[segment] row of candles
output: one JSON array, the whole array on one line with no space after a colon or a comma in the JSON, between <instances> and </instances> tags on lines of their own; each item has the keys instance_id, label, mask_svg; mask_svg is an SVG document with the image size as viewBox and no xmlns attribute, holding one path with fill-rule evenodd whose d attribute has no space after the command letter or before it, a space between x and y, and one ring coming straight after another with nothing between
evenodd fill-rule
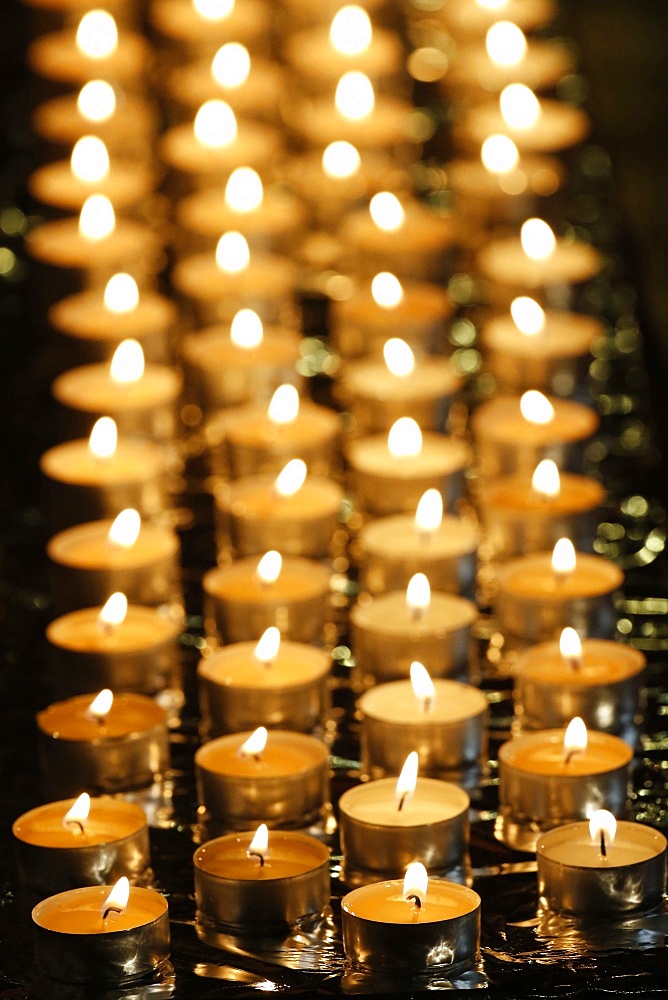
<instances>
[{"instance_id":1,"label":"row of candles","mask_svg":"<svg viewBox=\"0 0 668 1000\"><path fill-rule=\"evenodd\" d=\"M495 553L493 616L509 647L517 646L518 718L524 732L500 748L500 839L538 853L540 896L557 909L627 911L658 906L665 882L665 840L657 832L622 820L612 849L615 818L626 815L628 774L637 730L643 656L600 636L609 636L621 573L612 563L574 548L588 546L603 489L577 472L583 447L598 427L595 412L575 399L599 324L589 317L542 307L534 297L567 305L572 288L595 276L604 262L589 245L561 239L530 209L564 182L563 166L550 154L580 142L588 129L584 113L528 89L549 88L570 66L567 52L531 39L499 16L500 2L462 0L445 14L461 51L444 83L462 107L456 132L463 151L482 147L482 163L467 154L449 164L460 215L445 219L412 196L393 147L405 146L407 105L396 38L357 7L339 12L330 27L283 28L283 53L296 91L285 118L302 152L276 172L291 188L264 187L257 170L283 158L275 98L287 68L252 55L268 23L264 6L171 2L151 4L152 22L176 56L201 55L166 73L165 93L178 122L159 140L167 190L175 197L172 285L195 328L178 341L183 377L168 361L175 305L150 290L162 254L154 230L139 219L155 183L148 152L152 110L143 93L144 41L105 12L87 12L76 29L42 35L31 48L31 65L42 78L84 86L77 97L52 98L35 116L36 129L51 141L74 144L71 161L48 164L32 176L33 193L48 207L81 214L40 224L28 237L29 251L63 286L74 269L89 286L52 304L49 322L84 364L64 372L52 386L69 439L42 456L54 535L48 547L57 617L49 627L56 689L69 696L38 713L40 751L47 787L69 798L35 809L15 822L21 875L40 895L66 887L34 909L38 961L54 978L141 975L167 958L167 901L137 882L149 865L144 812L121 796L157 781L169 767L168 720L159 696L178 682L177 639L181 624L178 537L169 523L172 478L181 473L175 439L181 419L202 429L213 480L219 566L203 579L209 653L198 666L204 739L195 759L201 816L212 837L194 853L195 888L200 920L237 931L284 924L322 913L329 901L329 851L319 839L284 827L321 826L329 808L328 747L321 737L328 720L332 572L347 569L341 467L360 522L350 542L362 591L349 616L365 774L372 779L345 792L338 805L345 880L352 890L342 903L345 954L362 966L418 969L473 961L479 946L479 899L473 890L438 877L460 864L467 850L469 795L485 755L486 698L470 683L471 631L478 615L472 594L480 531ZM505 391L480 404L471 420L480 526L460 514L470 448L441 430L464 379L441 352L452 307L440 283L457 239L470 249L496 308L480 334L490 370ZM312 246L296 250L306 220L336 237L324 260L352 277L331 280L333 338L342 362L336 389L353 428L343 448L340 420L326 408L299 402L301 344L292 324L298 268L320 260ZM428 47L408 59L420 80L436 56ZM529 30L537 7L507 0ZM116 796L71 802L81 787ZM123 875L120 886L69 887ZM462 35L487 30L487 51ZM480 88L501 91L498 105L480 100ZM116 168L118 150L134 160Z\"/></svg>"}]
</instances>

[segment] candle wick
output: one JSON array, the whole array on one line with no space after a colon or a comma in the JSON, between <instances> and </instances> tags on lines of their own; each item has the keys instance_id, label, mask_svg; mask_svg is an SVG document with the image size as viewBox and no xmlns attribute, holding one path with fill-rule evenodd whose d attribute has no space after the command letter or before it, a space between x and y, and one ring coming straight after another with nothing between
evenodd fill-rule
<instances>
[{"instance_id":1,"label":"candle wick","mask_svg":"<svg viewBox=\"0 0 668 1000\"><path fill-rule=\"evenodd\" d=\"M567 659L572 670L576 672L580 671L582 666L582 659L578 656L571 656Z\"/></svg>"},{"instance_id":2,"label":"candle wick","mask_svg":"<svg viewBox=\"0 0 668 1000\"><path fill-rule=\"evenodd\" d=\"M607 848L605 838L605 834L602 829L600 832L600 852L603 858L607 857Z\"/></svg>"},{"instance_id":3,"label":"candle wick","mask_svg":"<svg viewBox=\"0 0 668 1000\"><path fill-rule=\"evenodd\" d=\"M407 901L412 901L419 910L423 904L419 895L414 893L411 893L406 896Z\"/></svg>"},{"instance_id":4,"label":"candle wick","mask_svg":"<svg viewBox=\"0 0 668 1000\"><path fill-rule=\"evenodd\" d=\"M426 714L430 712L432 708L432 699L429 697L425 697L427 698L422 699L422 704L423 714Z\"/></svg>"},{"instance_id":5,"label":"candle wick","mask_svg":"<svg viewBox=\"0 0 668 1000\"><path fill-rule=\"evenodd\" d=\"M424 613L424 608L418 605L411 606L409 617L410 621L419 621L423 617Z\"/></svg>"},{"instance_id":6,"label":"candle wick","mask_svg":"<svg viewBox=\"0 0 668 1000\"><path fill-rule=\"evenodd\" d=\"M111 906L106 907L102 915L103 922L109 914L109 913L114 912L120 914L124 911L122 908L113 905L109 905Z\"/></svg>"},{"instance_id":7,"label":"candle wick","mask_svg":"<svg viewBox=\"0 0 668 1000\"><path fill-rule=\"evenodd\" d=\"M397 811L401 811L402 810L404 805L407 798L408 793L404 792L401 796L398 803L397 810Z\"/></svg>"},{"instance_id":8,"label":"candle wick","mask_svg":"<svg viewBox=\"0 0 668 1000\"><path fill-rule=\"evenodd\" d=\"M77 827L81 835L84 835L85 832L83 824L80 820L74 819L70 819L66 821L67 826L72 826Z\"/></svg>"},{"instance_id":9,"label":"candle wick","mask_svg":"<svg viewBox=\"0 0 668 1000\"><path fill-rule=\"evenodd\" d=\"M247 857L251 858L254 857L259 860L259 866L263 867L265 863L264 855L261 852L248 849L247 853Z\"/></svg>"}]
</instances>

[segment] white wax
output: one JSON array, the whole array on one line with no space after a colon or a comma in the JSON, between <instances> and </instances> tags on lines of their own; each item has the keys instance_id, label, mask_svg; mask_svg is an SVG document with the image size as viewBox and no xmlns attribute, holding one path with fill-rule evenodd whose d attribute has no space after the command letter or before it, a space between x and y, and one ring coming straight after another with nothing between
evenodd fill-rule
<instances>
[{"instance_id":1,"label":"white wax","mask_svg":"<svg viewBox=\"0 0 668 1000\"><path fill-rule=\"evenodd\" d=\"M340 809L352 819L373 825L396 827L413 827L443 822L465 813L468 809L470 800L465 791L457 786L437 779L419 778L414 793L401 810L397 808L395 793L397 778L389 778L369 782L354 787L345 792L340 801Z\"/></svg>"},{"instance_id":2,"label":"white wax","mask_svg":"<svg viewBox=\"0 0 668 1000\"><path fill-rule=\"evenodd\" d=\"M661 833L635 822L618 821L614 842L607 841L607 857L602 857L600 850L600 843L591 839L588 821L569 825L552 831L538 842L537 847L538 853L551 861L571 867L607 869L627 866L644 862L659 855L666 850L666 839Z\"/></svg>"},{"instance_id":3,"label":"white wax","mask_svg":"<svg viewBox=\"0 0 668 1000\"><path fill-rule=\"evenodd\" d=\"M487 700L483 693L471 685L444 679L437 679L433 682L436 690L435 697L426 711L422 701L415 697L410 680L398 681L381 684L370 689L359 699L358 706L364 715L390 723L415 726L422 724L426 726L460 722L483 714L488 709Z\"/></svg>"}]
</instances>

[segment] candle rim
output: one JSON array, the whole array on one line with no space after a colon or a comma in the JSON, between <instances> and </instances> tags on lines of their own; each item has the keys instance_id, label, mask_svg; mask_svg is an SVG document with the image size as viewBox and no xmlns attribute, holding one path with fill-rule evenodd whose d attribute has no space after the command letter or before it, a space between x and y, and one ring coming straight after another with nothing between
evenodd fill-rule
<instances>
[{"instance_id":1,"label":"candle rim","mask_svg":"<svg viewBox=\"0 0 668 1000\"><path fill-rule=\"evenodd\" d=\"M157 912L149 919L139 923L129 929L103 929L99 931L79 931L71 932L66 930L49 928L40 922L40 916L45 911L51 912L55 908L61 905L58 901L67 896L71 898L78 894L83 900L87 897L102 904L114 887L113 885L103 885L99 886L86 886L67 890L47 897L35 905L31 912L32 921L40 928L51 934L60 934L69 938L76 937L90 938L104 933L105 937L115 935L126 935L142 928L151 926L162 919L168 912L168 903L166 898L155 889L134 885L130 886L129 908L133 896L137 895L147 904L152 904Z\"/></svg>"},{"instance_id":2,"label":"candle rim","mask_svg":"<svg viewBox=\"0 0 668 1000\"><path fill-rule=\"evenodd\" d=\"M548 772L534 770L517 761L517 752L543 743L562 754L565 728L551 728L523 734L514 737L502 744L498 751L499 762L525 774L539 775L548 779L569 780L582 780L583 774L576 771L572 772L565 766ZM620 738L604 731L588 729L588 746L577 754L585 756L588 750L609 748L617 751L618 759L608 765L587 773L604 774L627 768L634 756L633 748Z\"/></svg>"},{"instance_id":3,"label":"candle rim","mask_svg":"<svg viewBox=\"0 0 668 1000\"><path fill-rule=\"evenodd\" d=\"M46 845L35 839L29 839L21 834L21 824L38 818L39 814L53 809L56 814L61 808L63 816L75 801L76 797L63 800L56 800L42 804L26 811L14 820L12 824L12 833L16 839L23 843L43 849L58 851L99 851L101 844L80 844L74 836L70 845L62 844ZM93 812L106 807L111 814L119 808L128 814L133 814L137 823L136 828L119 837L113 837L103 843L122 843L129 839L133 839L142 828L147 826L146 815L142 807L129 801L108 796L91 796L91 809L88 819L97 820Z\"/></svg>"},{"instance_id":4,"label":"candle rim","mask_svg":"<svg viewBox=\"0 0 668 1000\"><path fill-rule=\"evenodd\" d=\"M325 867L329 867L331 856L329 848L319 840L299 831L269 829L269 846L265 856L268 865L272 861L270 852L272 845L285 844L300 844L306 849L311 849L314 855L319 855L319 861L304 871L272 877L266 873L263 882L292 882L311 877L313 873ZM233 833L212 839L197 847L193 854L193 865L207 877L221 883L230 884L241 881L246 882L255 882L254 877L244 878L240 876L226 876L209 871L203 864L203 856L207 850L222 845L223 842L238 845L240 852L240 860L244 855L256 831L245 831L238 833ZM249 867L249 873L253 870Z\"/></svg>"},{"instance_id":5,"label":"candle rim","mask_svg":"<svg viewBox=\"0 0 668 1000\"><path fill-rule=\"evenodd\" d=\"M468 813L470 798L467 792L458 785L435 778L418 776L415 789L405 812L396 814L405 820L409 820L412 805L420 806L420 796L422 792L448 792L458 801L454 808L458 810L436 819L432 819L417 823L404 822L396 824L397 829L404 829L418 830L455 823ZM345 806L366 795L365 789L373 787L378 790L388 788L388 804L393 805L397 780L395 776L358 784L346 790L339 799L339 809L345 813ZM364 819L346 812L347 817L357 826L364 827L369 830L387 830L392 824Z\"/></svg>"},{"instance_id":6,"label":"candle rim","mask_svg":"<svg viewBox=\"0 0 668 1000\"><path fill-rule=\"evenodd\" d=\"M434 883L437 888L445 886L452 891L455 896L459 896L468 901L469 907L464 913L459 913L449 918L438 918L434 921L425 921L421 924L400 923L401 927L411 933L421 933L425 923L450 923L479 910L481 906L481 897L477 892L467 886L434 876L429 876L428 889L425 901L427 909L429 902L429 889ZM375 919L358 915L352 908L356 894L361 894L376 887L385 886L388 892L396 892L397 896L402 896L404 879L399 879L379 881L355 888L346 894L341 901L341 908L357 920L366 922L370 924L395 924L390 920ZM415 931L410 930L414 927Z\"/></svg>"},{"instance_id":7,"label":"candle rim","mask_svg":"<svg viewBox=\"0 0 668 1000\"><path fill-rule=\"evenodd\" d=\"M648 860L658 857L668 849L668 839L661 831L637 821L617 819L617 833L613 842L609 849L605 865L600 865L601 871L621 867L626 869L643 864ZM536 853L549 863L552 859L544 852L550 848L552 842L555 847L570 838L574 838L582 832L595 851L597 845L591 842L589 830L589 819L556 827L541 834L536 843ZM615 845L632 831L645 840L643 846L656 848L650 858L615 864L614 853ZM595 865L575 861L568 863L567 867L579 870L591 870Z\"/></svg>"}]
</instances>

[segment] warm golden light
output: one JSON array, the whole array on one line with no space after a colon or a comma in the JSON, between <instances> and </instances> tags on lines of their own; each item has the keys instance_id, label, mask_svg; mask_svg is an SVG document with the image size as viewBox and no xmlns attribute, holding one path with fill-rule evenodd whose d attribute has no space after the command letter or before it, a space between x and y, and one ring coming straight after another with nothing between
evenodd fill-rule
<instances>
[{"instance_id":1,"label":"warm golden light","mask_svg":"<svg viewBox=\"0 0 668 1000\"><path fill-rule=\"evenodd\" d=\"M258 758L262 753L266 746L268 733L265 727L261 726L256 729L240 747L238 752L240 757L254 757Z\"/></svg>"},{"instance_id":2,"label":"warm golden light","mask_svg":"<svg viewBox=\"0 0 668 1000\"><path fill-rule=\"evenodd\" d=\"M406 872L403 885L403 898L412 903L420 909L426 897L428 888L428 874L424 865L420 862L411 862L408 866Z\"/></svg>"},{"instance_id":3,"label":"warm golden light","mask_svg":"<svg viewBox=\"0 0 668 1000\"><path fill-rule=\"evenodd\" d=\"M98 618L99 623L103 626L114 627L124 623L127 614L128 606L127 597L121 592L114 592L108 599L100 611Z\"/></svg>"},{"instance_id":4,"label":"warm golden light","mask_svg":"<svg viewBox=\"0 0 668 1000\"><path fill-rule=\"evenodd\" d=\"M303 487L307 473L307 468L305 463L300 459L292 459L285 466L276 478L274 485L274 491L279 497L287 498L296 494Z\"/></svg>"},{"instance_id":5,"label":"warm golden light","mask_svg":"<svg viewBox=\"0 0 668 1000\"><path fill-rule=\"evenodd\" d=\"M222 87L229 89L235 89L243 85L247 80L250 72L251 64L250 54L245 46L237 42L229 42L220 47L213 58L211 69L212 74L216 82Z\"/></svg>"},{"instance_id":6,"label":"warm golden light","mask_svg":"<svg viewBox=\"0 0 668 1000\"><path fill-rule=\"evenodd\" d=\"M430 488L421 497L416 510L415 519L415 525L417 532L421 535L431 535L437 531L441 526L443 514L443 499L441 494L436 488Z\"/></svg>"},{"instance_id":7,"label":"warm golden light","mask_svg":"<svg viewBox=\"0 0 668 1000\"><path fill-rule=\"evenodd\" d=\"M406 458L418 456L422 449L422 434L419 426L413 418L407 417L401 417L393 424L388 434L388 448L391 455L396 458Z\"/></svg>"},{"instance_id":8,"label":"warm golden light","mask_svg":"<svg viewBox=\"0 0 668 1000\"><path fill-rule=\"evenodd\" d=\"M335 179L346 179L352 177L359 171L361 164L360 154L354 145L346 141L339 140L331 143L325 148L322 157L323 170L328 177Z\"/></svg>"},{"instance_id":9,"label":"warm golden light","mask_svg":"<svg viewBox=\"0 0 668 1000\"><path fill-rule=\"evenodd\" d=\"M417 782L418 765L419 761L417 751L412 751L407 757L403 765L395 787L395 800L398 810L402 809L414 794Z\"/></svg>"},{"instance_id":10,"label":"warm golden light","mask_svg":"<svg viewBox=\"0 0 668 1000\"><path fill-rule=\"evenodd\" d=\"M232 342L238 347L244 349L254 349L262 343L263 337L263 326L260 318L252 309L242 309L236 313L231 322L230 335Z\"/></svg>"},{"instance_id":11,"label":"warm golden light","mask_svg":"<svg viewBox=\"0 0 668 1000\"><path fill-rule=\"evenodd\" d=\"M88 707L86 714L89 718L99 723L103 723L111 710L113 703L113 694L111 690L107 688L100 691Z\"/></svg>"},{"instance_id":12,"label":"warm golden light","mask_svg":"<svg viewBox=\"0 0 668 1000\"><path fill-rule=\"evenodd\" d=\"M501 114L507 126L517 130L526 130L535 125L540 115L540 105L533 91L524 84L514 83L505 87L499 96L499 102Z\"/></svg>"},{"instance_id":13,"label":"warm golden light","mask_svg":"<svg viewBox=\"0 0 668 1000\"><path fill-rule=\"evenodd\" d=\"M380 192L372 197L369 206L369 210L373 221L378 228L388 232L397 232L405 222L405 214L402 204L395 195L389 192Z\"/></svg>"},{"instance_id":14,"label":"warm golden light","mask_svg":"<svg viewBox=\"0 0 668 1000\"><path fill-rule=\"evenodd\" d=\"M233 10L235 5L235 0L193 0L193 6L197 13L206 20L215 21L221 20L229 16Z\"/></svg>"},{"instance_id":15,"label":"warm golden light","mask_svg":"<svg viewBox=\"0 0 668 1000\"><path fill-rule=\"evenodd\" d=\"M248 858L257 858L262 866L265 860L265 856L268 850L268 828L266 824L260 824L255 833L248 848L246 853Z\"/></svg>"},{"instance_id":16,"label":"warm golden light","mask_svg":"<svg viewBox=\"0 0 668 1000\"><path fill-rule=\"evenodd\" d=\"M95 423L91 431L88 444L91 454L96 458L101 460L111 458L115 453L117 446L117 426L114 420L109 417L101 417Z\"/></svg>"},{"instance_id":17,"label":"warm golden light","mask_svg":"<svg viewBox=\"0 0 668 1000\"><path fill-rule=\"evenodd\" d=\"M413 691L416 698L425 712L430 711L434 704L436 695L435 686L427 670L421 662L413 661L410 666L410 678Z\"/></svg>"},{"instance_id":18,"label":"warm golden light","mask_svg":"<svg viewBox=\"0 0 668 1000\"><path fill-rule=\"evenodd\" d=\"M78 828L80 834L84 832L83 824L89 817L91 801L89 793L83 792L78 797L64 816L62 822L65 828L71 827Z\"/></svg>"},{"instance_id":19,"label":"warm golden light","mask_svg":"<svg viewBox=\"0 0 668 1000\"><path fill-rule=\"evenodd\" d=\"M607 856L607 850L614 841L617 829L617 821L614 815L609 811L604 809L600 809L593 812L589 820L589 830L592 841L599 845L600 852L603 857Z\"/></svg>"},{"instance_id":20,"label":"warm golden light","mask_svg":"<svg viewBox=\"0 0 668 1000\"><path fill-rule=\"evenodd\" d=\"M247 167L239 167L230 174L225 189L225 200L230 209L239 213L249 213L258 209L263 202L263 185L260 177L254 169Z\"/></svg>"},{"instance_id":21,"label":"warm golden light","mask_svg":"<svg viewBox=\"0 0 668 1000\"><path fill-rule=\"evenodd\" d=\"M250 250L247 240L240 232L231 231L223 234L218 241L215 254L216 265L223 271L234 274L238 273L246 269L250 262Z\"/></svg>"},{"instance_id":22,"label":"warm golden light","mask_svg":"<svg viewBox=\"0 0 668 1000\"><path fill-rule=\"evenodd\" d=\"M565 627L560 634L559 643L560 654L564 660L568 662L574 669L580 669L582 665L583 651L581 640L576 630L571 627Z\"/></svg>"},{"instance_id":23,"label":"warm golden light","mask_svg":"<svg viewBox=\"0 0 668 1000\"><path fill-rule=\"evenodd\" d=\"M543 394L537 390L529 390L520 397L520 411L523 418L529 422L538 425L547 425L554 419L555 413L554 408L548 398Z\"/></svg>"},{"instance_id":24,"label":"warm golden light","mask_svg":"<svg viewBox=\"0 0 668 1000\"><path fill-rule=\"evenodd\" d=\"M110 376L113 381L119 384L128 385L139 381L144 373L145 364L143 350L140 343L133 339L127 339L119 344L113 355L110 366Z\"/></svg>"},{"instance_id":25,"label":"warm golden light","mask_svg":"<svg viewBox=\"0 0 668 1000\"><path fill-rule=\"evenodd\" d=\"M559 472L555 462L546 458L537 465L532 477L532 488L535 493L544 498L549 499L553 499L559 496L561 486Z\"/></svg>"},{"instance_id":26,"label":"warm golden light","mask_svg":"<svg viewBox=\"0 0 668 1000\"><path fill-rule=\"evenodd\" d=\"M406 604L410 615L414 618L422 617L429 607L431 595L429 581L425 574L421 573L416 573L410 578L406 592Z\"/></svg>"},{"instance_id":27,"label":"warm golden light","mask_svg":"<svg viewBox=\"0 0 668 1000\"><path fill-rule=\"evenodd\" d=\"M261 583L268 585L274 584L280 575L282 566L282 556L277 550L270 550L263 555L258 564L256 571L258 577Z\"/></svg>"},{"instance_id":28,"label":"warm golden light","mask_svg":"<svg viewBox=\"0 0 668 1000\"><path fill-rule=\"evenodd\" d=\"M77 98L77 108L81 116L88 121L98 123L108 121L116 111L116 97L114 89L108 82L101 80L92 80L84 84Z\"/></svg>"},{"instance_id":29,"label":"warm golden light","mask_svg":"<svg viewBox=\"0 0 668 1000\"><path fill-rule=\"evenodd\" d=\"M496 134L486 138L481 147L481 159L484 166L489 172L498 175L506 173L515 168L519 161L519 152L514 142L507 136L500 134Z\"/></svg>"},{"instance_id":30,"label":"warm golden light","mask_svg":"<svg viewBox=\"0 0 668 1000\"><path fill-rule=\"evenodd\" d=\"M359 121L370 115L374 108L375 102L375 97L372 83L366 75L358 71L352 71L343 75L338 82L335 94L335 105L338 112L344 117L353 121Z\"/></svg>"},{"instance_id":31,"label":"warm golden light","mask_svg":"<svg viewBox=\"0 0 668 1000\"><path fill-rule=\"evenodd\" d=\"M96 241L104 239L112 234L115 228L115 213L111 202L106 196L99 194L92 194L85 201L82 207L79 218L79 232L83 238L92 241Z\"/></svg>"},{"instance_id":32,"label":"warm golden light","mask_svg":"<svg viewBox=\"0 0 668 1000\"><path fill-rule=\"evenodd\" d=\"M372 26L367 12L359 6L353 5L348 5L339 9L332 20L329 36L331 44L341 54L348 56L359 55L368 49L372 38Z\"/></svg>"},{"instance_id":33,"label":"warm golden light","mask_svg":"<svg viewBox=\"0 0 668 1000\"><path fill-rule=\"evenodd\" d=\"M237 124L233 109L227 103L221 100L212 99L202 104L195 117L193 126L196 139L203 145L212 148L220 148L230 145L237 137Z\"/></svg>"},{"instance_id":34,"label":"warm golden light","mask_svg":"<svg viewBox=\"0 0 668 1000\"><path fill-rule=\"evenodd\" d=\"M139 291L137 283L131 275L124 273L117 273L110 278L106 284L103 296L103 303L106 310L118 314L126 314L135 310L139 303Z\"/></svg>"},{"instance_id":35,"label":"warm golden light","mask_svg":"<svg viewBox=\"0 0 668 1000\"><path fill-rule=\"evenodd\" d=\"M386 365L391 374L398 378L404 378L409 376L414 372L415 366L415 358L412 350L406 342L399 338L391 338L383 345L383 354Z\"/></svg>"},{"instance_id":36,"label":"warm golden light","mask_svg":"<svg viewBox=\"0 0 668 1000\"><path fill-rule=\"evenodd\" d=\"M108 176L110 164L107 148L103 141L98 137L90 135L81 137L76 143L71 154L70 162L72 173L78 180L90 184L102 181Z\"/></svg>"},{"instance_id":37,"label":"warm golden light","mask_svg":"<svg viewBox=\"0 0 668 1000\"><path fill-rule=\"evenodd\" d=\"M509 21L499 21L489 28L486 35L486 49L490 60L498 66L507 67L513 67L518 65L526 55L527 45L525 35L517 25Z\"/></svg>"},{"instance_id":38,"label":"warm golden light","mask_svg":"<svg viewBox=\"0 0 668 1000\"><path fill-rule=\"evenodd\" d=\"M481 8L487 10L499 10L507 6L508 0L476 0L477 5Z\"/></svg>"},{"instance_id":39,"label":"warm golden light","mask_svg":"<svg viewBox=\"0 0 668 1000\"><path fill-rule=\"evenodd\" d=\"M371 289L372 297L378 306L385 309L394 309L401 303L404 297L404 292L401 283L397 277L389 272L380 272L372 278Z\"/></svg>"},{"instance_id":40,"label":"warm golden light","mask_svg":"<svg viewBox=\"0 0 668 1000\"><path fill-rule=\"evenodd\" d=\"M585 751L587 747L588 737L586 726L582 718L578 717L574 717L567 726L564 737L563 746L563 753L565 761L568 762L574 755Z\"/></svg>"},{"instance_id":41,"label":"warm golden light","mask_svg":"<svg viewBox=\"0 0 668 1000\"><path fill-rule=\"evenodd\" d=\"M554 252L556 245L556 239L550 226L543 220L536 218L532 218L525 221L521 228L520 238L523 251L530 259L538 261L546 260Z\"/></svg>"},{"instance_id":42,"label":"warm golden light","mask_svg":"<svg viewBox=\"0 0 668 1000\"><path fill-rule=\"evenodd\" d=\"M570 539L564 537L559 539L555 544L552 555L552 568L554 573L559 577L564 577L573 572L576 567L576 551Z\"/></svg>"},{"instance_id":43,"label":"warm golden light","mask_svg":"<svg viewBox=\"0 0 668 1000\"><path fill-rule=\"evenodd\" d=\"M141 529L141 518L138 512L131 508L127 508L119 513L113 522L107 536L107 540L110 545L120 548L131 548L137 540Z\"/></svg>"},{"instance_id":44,"label":"warm golden light","mask_svg":"<svg viewBox=\"0 0 668 1000\"><path fill-rule=\"evenodd\" d=\"M512 301L510 311L514 324L521 333L527 336L534 336L539 334L543 331L545 324L545 313L541 306L533 299L527 296L519 296Z\"/></svg>"},{"instance_id":45,"label":"warm golden light","mask_svg":"<svg viewBox=\"0 0 668 1000\"><path fill-rule=\"evenodd\" d=\"M120 914L124 912L128 904L130 895L130 885L127 876L121 876L115 884L111 891L101 906L100 911L104 921L113 912Z\"/></svg>"},{"instance_id":46,"label":"warm golden light","mask_svg":"<svg viewBox=\"0 0 668 1000\"><path fill-rule=\"evenodd\" d=\"M293 385L285 384L278 387L275 391L269 404L267 416L271 422L281 425L293 423L298 418L300 401L298 391Z\"/></svg>"},{"instance_id":47,"label":"warm golden light","mask_svg":"<svg viewBox=\"0 0 668 1000\"><path fill-rule=\"evenodd\" d=\"M265 667L269 666L275 659L278 654L280 647L281 637L279 629L275 626L271 626L265 630L255 647L254 652L254 656L257 661Z\"/></svg>"},{"instance_id":48,"label":"warm golden light","mask_svg":"<svg viewBox=\"0 0 668 1000\"><path fill-rule=\"evenodd\" d=\"M79 23L76 34L76 45L81 53L91 59L106 59L114 53L118 44L118 32L115 20L111 14L102 10L90 10L84 14Z\"/></svg>"}]
</instances>

